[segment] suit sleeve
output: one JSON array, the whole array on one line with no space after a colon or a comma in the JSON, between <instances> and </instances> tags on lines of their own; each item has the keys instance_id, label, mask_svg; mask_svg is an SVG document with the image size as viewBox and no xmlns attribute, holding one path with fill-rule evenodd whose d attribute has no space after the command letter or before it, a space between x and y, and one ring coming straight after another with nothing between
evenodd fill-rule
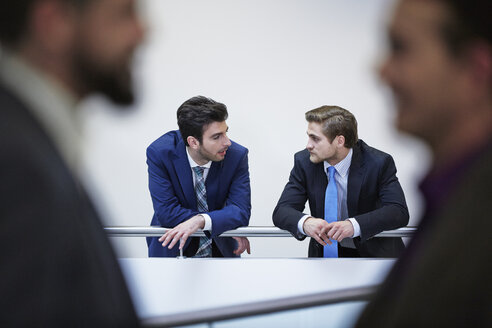
<instances>
[{"instance_id":1,"label":"suit sleeve","mask_svg":"<svg viewBox=\"0 0 492 328\"><path fill-rule=\"evenodd\" d=\"M191 210L182 206L177 196L167 168L156 150L151 147L147 148L147 158L149 181L149 188L152 200L155 215L161 226L168 228L172 228L194 216L195 215L199 214L197 211Z\"/></svg>"},{"instance_id":2,"label":"suit sleeve","mask_svg":"<svg viewBox=\"0 0 492 328\"><path fill-rule=\"evenodd\" d=\"M396 166L391 156L387 156L380 167L377 179L378 191L376 204L378 208L365 214L354 216L361 228L361 241L364 241L383 231L395 229L408 225L409 215L403 191L396 175Z\"/></svg>"},{"instance_id":3,"label":"suit sleeve","mask_svg":"<svg viewBox=\"0 0 492 328\"><path fill-rule=\"evenodd\" d=\"M297 225L300 219L305 215L302 211L304 210L307 199L306 181L306 177L296 156L295 157L295 163L290 175L289 180L284 189L273 213L273 222L275 226L288 231L298 240L303 240L306 236L298 231Z\"/></svg>"},{"instance_id":4,"label":"suit sleeve","mask_svg":"<svg viewBox=\"0 0 492 328\"><path fill-rule=\"evenodd\" d=\"M233 175L224 207L219 210L212 211L208 213L212 220L212 226L211 237L215 237L226 231L234 229L243 226L247 226L249 222L251 210L251 195L249 171L248 160L248 151L245 150Z\"/></svg>"}]
</instances>

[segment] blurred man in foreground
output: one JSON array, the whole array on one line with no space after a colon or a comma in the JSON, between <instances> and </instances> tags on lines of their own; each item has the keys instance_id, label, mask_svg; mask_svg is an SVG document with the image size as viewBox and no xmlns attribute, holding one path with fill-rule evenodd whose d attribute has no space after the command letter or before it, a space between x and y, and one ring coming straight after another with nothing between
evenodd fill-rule
<instances>
[{"instance_id":1,"label":"blurred man in foreground","mask_svg":"<svg viewBox=\"0 0 492 328\"><path fill-rule=\"evenodd\" d=\"M0 65L0 303L0 326L29 326L66 327L77 326L112 327L137 326L138 321L126 285L110 245L102 229L99 217L78 178L79 135L74 106L82 97L93 92L101 92L118 104L130 104L133 99L131 84L130 64L133 51L144 35L132 0L20 0L2 2L0 6L0 41L2 47Z\"/></svg>"},{"instance_id":2,"label":"blurred man in foreground","mask_svg":"<svg viewBox=\"0 0 492 328\"><path fill-rule=\"evenodd\" d=\"M358 327L421 327L425 326L462 327L483 327L492 326L492 246L490 234L492 230L492 194L490 190L492 183L492 22L490 18L492 3L487 0L470 1L456 0L401 0L398 4L389 28L390 51L381 68L381 76L393 92L398 113L396 122L398 129L422 139L430 146L434 156L433 167L420 185L426 201L426 209L417 232L406 251L390 273L380 290L359 319Z\"/></svg>"}]
</instances>

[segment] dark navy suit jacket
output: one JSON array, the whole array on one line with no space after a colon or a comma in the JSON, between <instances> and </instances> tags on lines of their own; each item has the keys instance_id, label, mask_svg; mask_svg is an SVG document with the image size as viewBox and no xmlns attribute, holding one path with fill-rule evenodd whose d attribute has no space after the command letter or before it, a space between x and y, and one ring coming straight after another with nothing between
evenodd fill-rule
<instances>
[{"instance_id":1,"label":"dark navy suit jacket","mask_svg":"<svg viewBox=\"0 0 492 328\"><path fill-rule=\"evenodd\" d=\"M347 190L347 205L349 217L356 219L360 226L362 236L354 238L354 243L361 257L396 257L403 251L404 247L401 238L371 238L382 231L399 228L407 225L409 217L404 195L396 175L396 167L391 156L367 145L360 139L353 149L352 161L349 171ZM303 240L306 236L300 233L297 228L298 221L304 216L303 210L308 199L311 215L318 218L323 218L325 190L328 183L323 162L315 164L310 161L309 153L306 149L295 154L295 163L286 186L273 213L273 220L275 225L291 232L298 240ZM309 249L309 257L323 257L323 246L311 238Z\"/></svg>"},{"instance_id":2,"label":"dark navy suit jacket","mask_svg":"<svg viewBox=\"0 0 492 328\"><path fill-rule=\"evenodd\" d=\"M192 173L184 142L179 131L170 131L153 142L147 149L147 159L149 178L149 189L151 194L154 210L154 214L150 225L172 228L198 214L196 197L194 189ZM212 229L209 234L224 257L236 257L233 252L237 247L236 241L230 237L217 237L223 232L243 226L247 226L249 222L251 207L250 183L248 165L248 149L232 141L232 145L228 149L224 160L219 162L212 162L205 184L207 193L208 213L212 221ZM173 257L179 254L178 244L170 250L159 243L157 238L147 238L150 257ZM185 249L189 246L191 238L186 242Z\"/></svg>"},{"instance_id":3,"label":"dark navy suit jacket","mask_svg":"<svg viewBox=\"0 0 492 328\"><path fill-rule=\"evenodd\" d=\"M76 177L71 172L50 137L22 100L0 85L0 310L0 327L136 327L138 323L131 299L114 253L101 225L99 216Z\"/></svg>"}]
</instances>

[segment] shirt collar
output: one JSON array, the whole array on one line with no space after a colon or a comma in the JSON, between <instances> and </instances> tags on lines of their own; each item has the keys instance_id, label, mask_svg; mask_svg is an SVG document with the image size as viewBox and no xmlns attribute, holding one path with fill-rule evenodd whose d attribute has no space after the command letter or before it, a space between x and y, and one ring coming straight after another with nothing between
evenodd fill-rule
<instances>
[{"instance_id":1,"label":"shirt collar","mask_svg":"<svg viewBox=\"0 0 492 328\"><path fill-rule=\"evenodd\" d=\"M31 65L18 56L2 48L0 63L0 78L6 87L21 99L28 107L32 115L34 115L47 132L55 144L60 153L71 169L75 172L79 172L80 167L81 139L82 135L81 130L81 125L75 109L77 101L76 96L54 78L42 71Z\"/></svg>"},{"instance_id":2,"label":"shirt collar","mask_svg":"<svg viewBox=\"0 0 492 328\"><path fill-rule=\"evenodd\" d=\"M347 155L343 160L338 163L334 165L336 171L340 176L345 177L348 173L351 163L351 161L353 153L353 149L351 147ZM327 169L327 168L331 166L327 161L324 161L324 169L326 173Z\"/></svg>"},{"instance_id":3,"label":"shirt collar","mask_svg":"<svg viewBox=\"0 0 492 328\"><path fill-rule=\"evenodd\" d=\"M186 151L190 165L191 168L199 166L203 168L209 169L211 165L212 162L210 161L203 165L199 165L194 161L189 152L189 147L186 147Z\"/></svg>"},{"instance_id":4,"label":"shirt collar","mask_svg":"<svg viewBox=\"0 0 492 328\"><path fill-rule=\"evenodd\" d=\"M483 144L477 145L473 148L454 161L450 161L439 167L434 167L428 172L426 177L421 182L419 187L424 197L426 205L424 216L430 217L436 211L441 208L460 182L465 174L467 173L480 158L485 153L492 150L492 138L487 141L484 141Z\"/></svg>"}]
</instances>

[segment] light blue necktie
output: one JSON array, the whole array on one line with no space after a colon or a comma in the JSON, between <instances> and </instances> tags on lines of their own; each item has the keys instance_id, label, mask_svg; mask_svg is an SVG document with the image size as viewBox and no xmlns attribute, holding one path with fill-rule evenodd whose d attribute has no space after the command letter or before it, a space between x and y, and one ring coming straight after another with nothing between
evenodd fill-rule
<instances>
[{"instance_id":1,"label":"light blue necktie","mask_svg":"<svg viewBox=\"0 0 492 328\"><path fill-rule=\"evenodd\" d=\"M325 202L324 219L329 223L337 221L338 215L338 203L337 190L335 178L335 168L331 165L328 169L328 174L329 176L328 183L325 194ZM338 257L338 243L332 240L332 244L324 246L324 257L329 258Z\"/></svg>"},{"instance_id":2,"label":"light blue necktie","mask_svg":"<svg viewBox=\"0 0 492 328\"><path fill-rule=\"evenodd\" d=\"M192 167L196 175L195 191L197 199L197 210L201 213L208 212L207 198L206 193L205 182L203 174L205 168L197 166L198 167ZM206 236L200 238L199 247L194 257L212 257L212 240Z\"/></svg>"}]
</instances>

